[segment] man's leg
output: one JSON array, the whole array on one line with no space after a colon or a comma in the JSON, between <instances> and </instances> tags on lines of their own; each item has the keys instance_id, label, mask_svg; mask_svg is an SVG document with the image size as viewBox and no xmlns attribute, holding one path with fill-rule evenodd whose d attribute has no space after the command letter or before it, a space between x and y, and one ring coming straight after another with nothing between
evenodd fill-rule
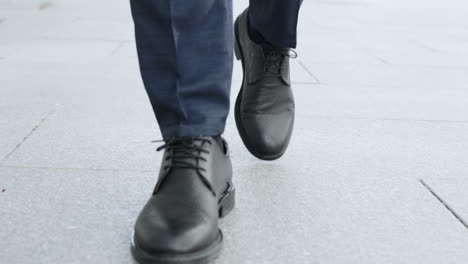
<instances>
[{"instance_id":1,"label":"man's leg","mask_svg":"<svg viewBox=\"0 0 468 264\"><path fill-rule=\"evenodd\" d=\"M137 219L132 240L132 254L141 263L163 264L194 263L206 263L219 253L222 243L222 235L218 225L219 218L229 213L234 205L234 190L232 182L232 169L226 142L219 136L224 130L226 117L229 110L229 94L232 70L232 52L233 48L231 0L131 0L132 12L135 23L136 39L142 77L166 143L157 150L165 150L157 184L151 197Z\"/></svg>"},{"instance_id":2,"label":"man's leg","mask_svg":"<svg viewBox=\"0 0 468 264\"><path fill-rule=\"evenodd\" d=\"M132 12L134 19L137 46L142 77L164 138L187 136L209 136L218 135L223 132L227 115L229 111L229 98L232 70L232 53L233 49L231 0L131 0Z\"/></svg>"},{"instance_id":3,"label":"man's leg","mask_svg":"<svg viewBox=\"0 0 468 264\"><path fill-rule=\"evenodd\" d=\"M236 58L242 61L244 72L244 80L236 101L235 114L237 127L240 135L248 150L255 156L261 159L268 160L278 159L284 154L288 146L293 131L295 106L290 79L289 58L296 55L288 48L294 48L296 44L296 31L299 9L301 4L301 0L250 0L250 7L238 17L235 24L236 48Z\"/></svg>"},{"instance_id":4,"label":"man's leg","mask_svg":"<svg viewBox=\"0 0 468 264\"><path fill-rule=\"evenodd\" d=\"M298 17L300 6L303 0L250 0L250 5L249 10L250 26L256 31L268 42L275 46L285 48L296 48L296 37Z\"/></svg>"}]
</instances>

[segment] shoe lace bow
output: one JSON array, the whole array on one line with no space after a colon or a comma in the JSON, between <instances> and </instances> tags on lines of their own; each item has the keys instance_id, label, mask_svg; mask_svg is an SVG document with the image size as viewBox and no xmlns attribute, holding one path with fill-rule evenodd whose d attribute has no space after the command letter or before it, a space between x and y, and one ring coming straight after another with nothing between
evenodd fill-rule
<instances>
[{"instance_id":1,"label":"shoe lace bow","mask_svg":"<svg viewBox=\"0 0 468 264\"><path fill-rule=\"evenodd\" d=\"M285 57L292 58L292 59L297 58L297 52L291 49L280 49L264 48L264 70L265 76L280 77L281 77L281 71L284 67L283 66L284 59Z\"/></svg>"},{"instance_id":2,"label":"shoe lace bow","mask_svg":"<svg viewBox=\"0 0 468 264\"><path fill-rule=\"evenodd\" d=\"M203 157L203 154L208 154L211 152L202 147L206 143L210 145L213 143L209 140L204 138L190 137L185 138L175 138L167 140L165 143L157 148L157 152L164 150L168 153L165 158L165 161L171 160L162 169L166 171L170 169L194 169L200 178L215 196L216 195L211 184L203 174L207 170L202 166L201 162L207 162L207 159ZM163 140L153 141L153 142L165 142Z\"/></svg>"}]
</instances>

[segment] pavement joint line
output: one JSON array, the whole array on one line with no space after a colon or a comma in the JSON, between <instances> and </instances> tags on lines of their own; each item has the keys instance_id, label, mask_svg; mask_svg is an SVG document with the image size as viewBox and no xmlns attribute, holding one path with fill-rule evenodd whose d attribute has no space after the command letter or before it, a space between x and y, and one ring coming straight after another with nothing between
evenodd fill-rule
<instances>
[{"instance_id":1,"label":"pavement joint line","mask_svg":"<svg viewBox=\"0 0 468 264\"><path fill-rule=\"evenodd\" d=\"M83 168L63 167L54 167L28 166L24 166L4 165L0 165L0 169L2 168L9 169L7 168L14 169L32 169L53 170L60 170L81 171L94 171L115 172L138 172L143 173L156 172L160 172L157 170L146 170L126 169L115 169L95 168Z\"/></svg>"},{"instance_id":2,"label":"pavement joint line","mask_svg":"<svg viewBox=\"0 0 468 264\"><path fill-rule=\"evenodd\" d=\"M320 84L320 80L311 72L303 62L299 60L298 62L301 67L308 74L313 78L315 82L311 82L315 84Z\"/></svg>"},{"instance_id":3,"label":"pavement joint line","mask_svg":"<svg viewBox=\"0 0 468 264\"><path fill-rule=\"evenodd\" d=\"M369 48L357 47L357 49L364 53L364 54L373 58L385 65L387 66L391 66L393 64L390 61L376 54L370 49Z\"/></svg>"},{"instance_id":4,"label":"pavement joint line","mask_svg":"<svg viewBox=\"0 0 468 264\"><path fill-rule=\"evenodd\" d=\"M115 48L111 51L110 56L112 56L116 54L126 43L126 41L120 41Z\"/></svg>"},{"instance_id":5,"label":"pavement joint line","mask_svg":"<svg viewBox=\"0 0 468 264\"><path fill-rule=\"evenodd\" d=\"M417 40L413 39L412 38L409 42L418 47L431 52L436 53L440 52L439 50L428 45Z\"/></svg>"},{"instance_id":6,"label":"pavement joint line","mask_svg":"<svg viewBox=\"0 0 468 264\"><path fill-rule=\"evenodd\" d=\"M386 121L407 122L418 122L439 123L460 124L468 124L468 120L439 120L433 119L435 120L425 119L416 119L394 118L381 118L363 117L359 117L337 116L332 116L310 115L300 115L299 113L298 117L314 119L339 119L346 120L346 119L353 120L360 120L381 121Z\"/></svg>"},{"instance_id":7,"label":"pavement joint line","mask_svg":"<svg viewBox=\"0 0 468 264\"><path fill-rule=\"evenodd\" d=\"M8 153L6 154L2 160L1 159L0 165L4 163L6 161L14 154L16 150L18 150L37 129L54 113L55 113L56 109L55 108L50 111L43 117L40 120L23 138L20 142L18 142L14 148Z\"/></svg>"},{"instance_id":8,"label":"pavement joint line","mask_svg":"<svg viewBox=\"0 0 468 264\"><path fill-rule=\"evenodd\" d=\"M392 63L391 63L387 60L377 55L373 54L372 56L379 61L386 65L392 65Z\"/></svg>"},{"instance_id":9,"label":"pavement joint line","mask_svg":"<svg viewBox=\"0 0 468 264\"><path fill-rule=\"evenodd\" d=\"M467 230L468 228L468 224L452 207L444 200L443 200L441 196L436 193L434 189L422 179L419 179L419 181L436 199L453 215Z\"/></svg>"}]
</instances>

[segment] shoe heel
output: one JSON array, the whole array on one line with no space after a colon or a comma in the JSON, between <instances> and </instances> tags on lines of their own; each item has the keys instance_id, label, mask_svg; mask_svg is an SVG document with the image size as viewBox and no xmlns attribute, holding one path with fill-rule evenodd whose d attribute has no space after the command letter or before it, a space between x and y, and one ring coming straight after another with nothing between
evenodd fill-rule
<instances>
[{"instance_id":1,"label":"shoe heel","mask_svg":"<svg viewBox=\"0 0 468 264\"><path fill-rule=\"evenodd\" d=\"M235 189L231 189L219 202L219 217L222 218L226 216L234 209L235 205Z\"/></svg>"},{"instance_id":2,"label":"shoe heel","mask_svg":"<svg viewBox=\"0 0 468 264\"><path fill-rule=\"evenodd\" d=\"M241 53L239 47L237 43L237 41L235 41L234 50L235 56L237 60L241 60Z\"/></svg>"}]
</instances>

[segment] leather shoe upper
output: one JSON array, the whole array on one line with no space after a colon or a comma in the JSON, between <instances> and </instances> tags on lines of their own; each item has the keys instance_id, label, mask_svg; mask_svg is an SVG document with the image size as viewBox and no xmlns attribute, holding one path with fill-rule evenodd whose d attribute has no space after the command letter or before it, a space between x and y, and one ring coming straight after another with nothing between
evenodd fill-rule
<instances>
[{"instance_id":1,"label":"leather shoe upper","mask_svg":"<svg viewBox=\"0 0 468 264\"><path fill-rule=\"evenodd\" d=\"M198 137L196 138L182 138L170 140L160 148L165 150L158 181L153 194L139 215L135 227L134 244L149 254L179 254L196 252L208 247L221 235L218 226L218 202L222 195L232 184L232 168L228 154L227 145L221 137Z\"/></svg>"},{"instance_id":2,"label":"leather shoe upper","mask_svg":"<svg viewBox=\"0 0 468 264\"><path fill-rule=\"evenodd\" d=\"M293 56L290 50L285 48L279 48L266 44L255 44L248 35L248 9L236 19L236 55L242 60L244 71L244 80L236 104L236 122L241 136L246 146L252 154L259 158L269 160L279 158L286 150L293 130L295 105L293 94L291 89L289 60Z\"/></svg>"}]
</instances>

